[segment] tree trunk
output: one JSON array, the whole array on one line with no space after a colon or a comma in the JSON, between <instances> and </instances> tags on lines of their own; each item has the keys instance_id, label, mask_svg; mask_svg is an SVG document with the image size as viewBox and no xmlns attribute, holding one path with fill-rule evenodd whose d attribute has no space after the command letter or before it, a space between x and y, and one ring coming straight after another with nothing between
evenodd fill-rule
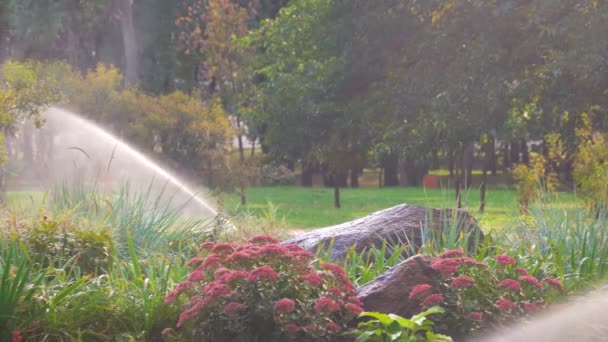
<instances>
[{"instance_id":1,"label":"tree trunk","mask_svg":"<svg viewBox=\"0 0 608 342\"><path fill-rule=\"evenodd\" d=\"M357 168L352 168L350 174L350 186L353 188L358 188L359 186L359 178L360 170Z\"/></svg>"},{"instance_id":2,"label":"tree trunk","mask_svg":"<svg viewBox=\"0 0 608 342\"><path fill-rule=\"evenodd\" d=\"M245 206L247 201L246 200L246 187L242 186L240 190L240 202L242 206Z\"/></svg>"},{"instance_id":3,"label":"tree trunk","mask_svg":"<svg viewBox=\"0 0 608 342\"><path fill-rule=\"evenodd\" d=\"M381 168L379 168L378 171L378 188L382 188L384 184L383 183L383 178L384 170Z\"/></svg>"},{"instance_id":4,"label":"tree trunk","mask_svg":"<svg viewBox=\"0 0 608 342\"><path fill-rule=\"evenodd\" d=\"M492 135L490 135L488 144L489 162L488 168L491 173L493 176L497 176L497 163L496 142L496 138Z\"/></svg>"},{"instance_id":5,"label":"tree trunk","mask_svg":"<svg viewBox=\"0 0 608 342\"><path fill-rule=\"evenodd\" d=\"M334 186L334 206L336 209L340 209L341 208L340 197L340 188L338 184L337 186L337 180Z\"/></svg>"},{"instance_id":6,"label":"tree trunk","mask_svg":"<svg viewBox=\"0 0 608 342\"><path fill-rule=\"evenodd\" d=\"M83 67L79 62L79 43L77 35L76 35L71 27L67 31L67 44L65 54L66 52L67 59L70 64L79 68ZM85 69L80 69L83 70Z\"/></svg>"},{"instance_id":7,"label":"tree trunk","mask_svg":"<svg viewBox=\"0 0 608 342\"><path fill-rule=\"evenodd\" d=\"M462 190L463 176L464 168L463 170L464 151L458 155L457 154L458 161L455 170L455 179L454 181L456 201L456 205L458 209L462 208Z\"/></svg>"},{"instance_id":8,"label":"tree trunk","mask_svg":"<svg viewBox=\"0 0 608 342\"><path fill-rule=\"evenodd\" d=\"M339 186L342 187L348 187L348 172L340 172L335 176Z\"/></svg>"},{"instance_id":9,"label":"tree trunk","mask_svg":"<svg viewBox=\"0 0 608 342\"><path fill-rule=\"evenodd\" d=\"M253 158L255 154L256 139L254 138L252 142L251 152L250 154L250 158Z\"/></svg>"},{"instance_id":10,"label":"tree trunk","mask_svg":"<svg viewBox=\"0 0 608 342\"><path fill-rule=\"evenodd\" d=\"M530 160L529 157L529 152L527 142L525 139L522 139L521 144L521 162L525 164L525 165L529 165Z\"/></svg>"},{"instance_id":11,"label":"tree trunk","mask_svg":"<svg viewBox=\"0 0 608 342\"><path fill-rule=\"evenodd\" d=\"M211 159L212 158L207 158L207 182L208 187L213 188L214 184L214 179L213 175L214 171L213 167L213 163Z\"/></svg>"},{"instance_id":12,"label":"tree trunk","mask_svg":"<svg viewBox=\"0 0 608 342\"><path fill-rule=\"evenodd\" d=\"M492 159L493 157L491 153L491 145L487 148L487 152L483 163L482 172L482 183L480 189L480 201L479 214L483 214L485 210L486 199L487 185L487 175L489 166L492 164Z\"/></svg>"},{"instance_id":13,"label":"tree trunk","mask_svg":"<svg viewBox=\"0 0 608 342\"><path fill-rule=\"evenodd\" d=\"M454 156L450 153L450 154L448 162L449 177L452 179L454 179L455 175L454 168L455 170L455 160Z\"/></svg>"},{"instance_id":14,"label":"tree trunk","mask_svg":"<svg viewBox=\"0 0 608 342\"><path fill-rule=\"evenodd\" d=\"M388 186L390 187L395 186L399 186L398 171L398 159L396 155L392 154L383 157L384 179L384 186Z\"/></svg>"},{"instance_id":15,"label":"tree trunk","mask_svg":"<svg viewBox=\"0 0 608 342\"><path fill-rule=\"evenodd\" d=\"M475 161L474 154L475 148L474 143L469 143L465 148L463 154L462 164L462 168L461 172L464 177L464 184L463 184L465 188L469 188L471 186L473 179L473 175L474 159Z\"/></svg>"},{"instance_id":16,"label":"tree trunk","mask_svg":"<svg viewBox=\"0 0 608 342\"><path fill-rule=\"evenodd\" d=\"M515 142L511 142L510 155L510 160L511 164L516 164L520 163L520 155L519 146L518 142L514 141Z\"/></svg>"},{"instance_id":17,"label":"tree trunk","mask_svg":"<svg viewBox=\"0 0 608 342\"><path fill-rule=\"evenodd\" d=\"M23 134L22 138L23 144L22 148L23 158L29 168L33 167L34 158L32 141L33 137L33 126L30 122L26 122L23 127Z\"/></svg>"},{"instance_id":18,"label":"tree trunk","mask_svg":"<svg viewBox=\"0 0 608 342\"><path fill-rule=\"evenodd\" d=\"M328 168L326 164L321 164L320 168L322 173L324 187L329 188L334 186L334 175L330 174L328 170Z\"/></svg>"},{"instance_id":19,"label":"tree trunk","mask_svg":"<svg viewBox=\"0 0 608 342\"><path fill-rule=\"evenodd\" d=\"M243 138L242 134L238 134L237 137L239 152L239 159L242 165L243 162L244 164L245 158L244 153Z\"/></svg>"},{"instance_id":20,"label":"tree trunk","mask_svg":"<svg viewBox=\"0 0 608 342\"><path fill-rule=\"evenodd\" d=\"M135 34L134 20L132 4L132 0L116 0L117 2L120 19L121 32L123 40L125 60L125 79L127 84L135 85L137 82L137 48Z\"/></svg>"},{"instance_id":21,"label":"tree trunk","mask_svg":"<svg viewBox=\"0 0 608 342\"><path fill-rule=\"evenodd\" d=\"M503 173L505 173L506 174L511 167L510 153L509 148L509 144L505 142L504 142L502 154L503 156Z\"/></svg>"},{"instance_id":22,"label":"tree trunk","mask_svg":"<svg viewBox=\"0 0 608 342\"><path fill-rule=\"evenodd\" d=\"M404 164L404 168L405 180L402 180L402 184L404 184L407 186L416 186L420 185L423 177L427 170L421 170L416 164L414 159L410 158L406 158Z\"/></svg>"},{"instance_id":23,"label":"tree trunk","mask_svg":"<svg viewBox=\"0 0 608 342\"><path fill-rule=\"evenodd\" d=\"M312 165L306 162L303 162L302 165L301 182L301 186L306 187L312 187L313 185L313 177L314 169Z\"/></svg>"},{"instance_id":24,"label":"tree trunk","mask_svg":"<svg viewBox=\"0 0 608 342\"><path fill-rule=\"evenodd\" d=\"M480 203L479 214L483 214L485 210L486 199L487 185L487 171L485 167L484 168L482 172L482 183L480 189Z\"/></svg>"}]
</instances>

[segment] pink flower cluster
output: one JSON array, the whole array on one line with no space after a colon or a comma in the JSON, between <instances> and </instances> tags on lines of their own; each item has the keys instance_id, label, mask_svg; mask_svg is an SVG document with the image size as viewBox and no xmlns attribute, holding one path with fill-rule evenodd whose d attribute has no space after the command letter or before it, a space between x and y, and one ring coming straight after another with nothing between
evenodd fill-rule
<instances>
[{"instance_id":1,"label":"pink flower cluster","mask_svg":"<svg viewBox=\"0 0 608 342\"><path fill-rule=\"evenodd\" d=\"M188 264L193 269L186 279L169 292L165 299L165 303L175 303L181 295L186 297L177 324L178 330L190 321L204 327L207 317L217 317L217 313L226 320L238 319L245 324L256 324L248 321L252 309L260 307L269 307L272 315L265 318L279 326L284 333L290 335L324 336L338 333L344 329L347 323L363 312L361 301L356 297L353 286L341 266L329 263L322 264L319 271L312 266L314 255L296 245L280 245L275 238L267 236L258 236L241 245L225 243L205 243L200 247L203 255L191 259ZM255 325L243 330L256 329ZM226 324L227 329L235 324ZM290 294L287 298L279 294Z\"/></svg>"},{"instance_id":2,"label":"pink flower cluster","mask_svg":"<svg viewBox=\"0 0 608 342\"><path fill-rule=\"evenodd\" d=\"M414 287L410 292L409 297L410 300L420 300L423 306L428 307L440 304L444 301L443 295L438 293L434 293L430 294L434 288L428 284L419 284Z\"/></svg>"},{"instance_id":3,"label":"pink flower cluster","mask_svg":"<svg viewBox=\"0 0 608 342\"><path fill-rule=\"evenodd\" d=\"M409 300L419 303L423 308L435 305L444 305L451 314L460 322L464 321L476 328L495 322L512 318L519 314L533 313L542 309L544 305L543 297L547 289L540 280L531 275L524 267L516 267L517 260L506 254L495 255L492 267L487 264L465 256L464 252L460 250L447 250L431 261L430 267L434 270L437 281L437 285L421 284L414 286L409 294ZM557 279L551 278L544 278L543 282L551 287L562 290L564 285ZM479 295L490 295L490 301L479 301Z\"/></svg>"},{"instance_id":4,"label":"pink flower cluster","mask_svg":"<svg viewBox=\"0 0 608 342\"><path fill-rule=\"evenodd\" d=\"M510 279L503 279L498 285L498 287L506 288L512 290L517 291L521 290L521 286L516 280Z\"/></svg>"}]
</instances>

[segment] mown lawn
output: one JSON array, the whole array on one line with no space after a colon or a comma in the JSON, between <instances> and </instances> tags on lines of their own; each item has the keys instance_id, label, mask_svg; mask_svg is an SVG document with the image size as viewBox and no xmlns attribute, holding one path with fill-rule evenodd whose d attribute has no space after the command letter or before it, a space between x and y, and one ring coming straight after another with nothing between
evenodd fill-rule
<instances>
[{"instance_id":1,"label":"mown lawn","mask_svg":"<svg viewBox=\"0 0 608 342\"><path fill-rule=\"evenodd\" d=\"M240 213L247 213L258 216L265 216L271 211L277 219L284 219L288 228L316 228L340 223L364 216L378 210L384 209L402 203L414 204L430 207L455 207L455 195L452 190L442 189L435 190L420 188L375 188L341 189L341 195L342 209L333 208L333 190L325 188L279 187L258 187L248 189L247 194L248 204L243 207L239 205L239 198L235 195L227 195L225 199L226 210L231 214ZM501 228L518 217L519 211L516 201L516 194L514 190L505 187L488 189L486 201L486 212L482 215L478 215L480 190L474 189L465 194L463 203L478 219L483 228L490 229ZM555 205L566 208L574 208L582 204L571 194L562 193L554 197L550 205Z\"/></svg>"}]
</instances>

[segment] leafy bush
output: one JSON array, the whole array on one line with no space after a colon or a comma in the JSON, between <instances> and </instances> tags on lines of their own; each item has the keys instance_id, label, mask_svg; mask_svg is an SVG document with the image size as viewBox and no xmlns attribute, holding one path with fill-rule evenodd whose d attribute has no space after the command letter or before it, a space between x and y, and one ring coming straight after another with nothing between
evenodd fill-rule
<instances>
[{"instance_id":1,"label":"leafy bush","mask_svg":"<svg viewBox=\"0 0 608 342\"><path fill-rule=\"evenodd\" d=\"M49 265L53 262L62 264L73 258L76 264L84 274L97 273L102 270L106 270L111 266L113 259L113 243L110 231L106 229L98 230L100 231L79 229L75 227L69 222L61 222L48 219L44 219L21 233L21 239L25 242L31 255L45 265Z\"/></svg>"},{"instance_id":2,"label":"leafy bush","mask_svg":"<svg viewBox=\"0 0 608 342\"><path fill-rule=\"evenodd\" d=\"M18 329L28 321L32 319L35 313L41 313L40 309L35 311L35 307L31 305L27 306L19 305L24 302L31 303L32 299L36 294L38 289L38 285L42 282L44 274L33 272L30 267L31 262L28 258L26 251L14 240L12 241L0 241L0 340L1 342L10 341L11 333L13 337L20 337L21 333Z\"/></svg>"},{"instance_id":3,"label":"leafy bush","mask_svg":"<svg viewBox=\"0 0 608 342\"><path fill-rule=\"evenodd\" d=\"M320 264L320 271L311 266L314 256L296 245L278 245L276 239L266 236L259 236L242 245L204 243L203 256L194 258L188 263L196 269L166 297L166 302L174 302L181 296L185 297L185 305L177 323L177 330L166 331L166 336L186 336L209 341L275 341L289 339L301 341L325 340L345 330L349 322L362 312L360 300L354 295L354 288L341 267L328 263Z\"/></svg>"},{"instance_id":4,"label":"leafy bush","mask_svg":"<svg viewBox=\"0 0 608 342\"><path fill-rule=\"evenodd\" d=\"M529 166L522 163L515 166L511 171L513 178L517 182L518 200L521 206L521 210L524 212L528 212L531 197L541 192L539 191L543 185L547 191L554 191L556 188L556 181L555 176L545 177L547 160L542 156L536 155L531 158Z\"/></svg>"},{"instance_id":5,"label":"leafy bush","mask_svg":"<svg viewBox=\"0 0 608 342\"><path fill-rule=\"evenodd\" d=\"M486 263L477 261L471 258L463 257L464 253L459 250L451 250L441 254L431 262L431 267L440 274L437 285L427 284L420 284L413 288L408 298L420 304L421 308L428 308L439 304L446 309L446 314L440 321L446 325L451 333L467 334L478 329L499 326L514 319L531 314L541 309L545 304L545 297L549 291L562 291L562 284L559 280L547 277L542 282L533 276L525 269L516 265L516 260L505 254L497 255Z\"/></svg>"},{"instance_id":6,"label":"leafy bush","mask_svg":"<svg viewBox=\"0 0 608 342\"><path fill-rule=\"evenodd\" d=\"M450 337L443 335L434 333L433 330L434 323L426 317L435 314L440 314L445 312L441 307L432 307L421 313L416 315L409 319L393 314L386 314L375 312L364 312L359 317L364 319L371 318L371 319L358 324L358 329L354 332L357 337L356 342L364 342L368 341L375 342L386 342L390 341L403 342L446 341L453 341Z\"/></svg>"},{"instance_id":7,"label":"leafy bush","mask_svg":"<svg viewBox=\"0 0 608 342\"><path fill-rule=\"evenodd\" d=\"M583 193L586 197L588 206L596 210L600 210L608 208L608 186L606 185L608 181L608 140L605 134L598 133L594 133L591 128L590 122L587 121L586 114L583 118L584 125L576 131L579 142L576 155L574 159L574 165L573 176Z\"/></svg>"}]
</instances>

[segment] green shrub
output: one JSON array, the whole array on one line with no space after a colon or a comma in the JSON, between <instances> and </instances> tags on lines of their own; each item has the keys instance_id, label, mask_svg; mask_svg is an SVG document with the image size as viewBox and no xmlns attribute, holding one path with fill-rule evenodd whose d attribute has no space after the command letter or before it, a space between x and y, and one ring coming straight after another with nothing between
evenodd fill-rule
<instances>
[{"instance_id":1,"label":"green shrub","mask_svg":"<svg viewBox=\"0 0 608 342\"><path fill-rule=\"evenodd\" d=\"M408 319L392 314L386 314L375 312L364 312L359 317L363 319L370 319L358 324L358 329L354 332L357 337L356 342L387 342L391 341L400 342L422 342L429 341L433 342L444 341L453 341L450 337L432 332L434 324L427 316L435 314L441 314L445 312L441 307L432 307Z\"/></svg>"},{"instance_id":2,"label":"green shrub","mask_svg":"<svg viewBox=\"0 0 608 342\"><path fill-rule=\"evenodd\" d=\"M327 340L347 329L347 324L362 312L358 298L354 296L354 288L341 267L335 264L323 263L318 271L311 266L314 256L295 245L278 245L276 239L266 236L259 236L251 239L249 243L241 245L205 243L203 256L194 258L189 262L195 269L188 277L167 295L166 302L175 302L180 297L184 298L185 305L177 323L177 330L166 330L165 336L180 336L205 341L281 341L289 339L301 341L316 341Z\"/></svg>"},{"instance_id":3,"label":"green shrub","mask_svg":"<svg viewBox=\"0 0 608 342\"><path fill-rule=\"evenodd\" d=\"M585 115L583 118L583 127L577 128L577 135L579 142L574 160L574 165L573 176L583 195L586 198L588 206L596 211L608 208L608 139L606 135L592 131L590 123Z\"/></svg>"},{"instance_id":4,"label":"green shrub","mask_svg":"<svg viewBox=\"0 0 608 342\"><path fill-rule=\"evenodd\" d=\"M110 268L113 260L113 243L109 229L94 230L75 227L71 222L65 221L61 222L49 219L42 219L30 228L21 232L21 239L25 242L31 255L45 266L57 266L52 263L62 264L74 258L74 264L79 267L83 274L96 274Z\"/></svg>"}]
</instances>

